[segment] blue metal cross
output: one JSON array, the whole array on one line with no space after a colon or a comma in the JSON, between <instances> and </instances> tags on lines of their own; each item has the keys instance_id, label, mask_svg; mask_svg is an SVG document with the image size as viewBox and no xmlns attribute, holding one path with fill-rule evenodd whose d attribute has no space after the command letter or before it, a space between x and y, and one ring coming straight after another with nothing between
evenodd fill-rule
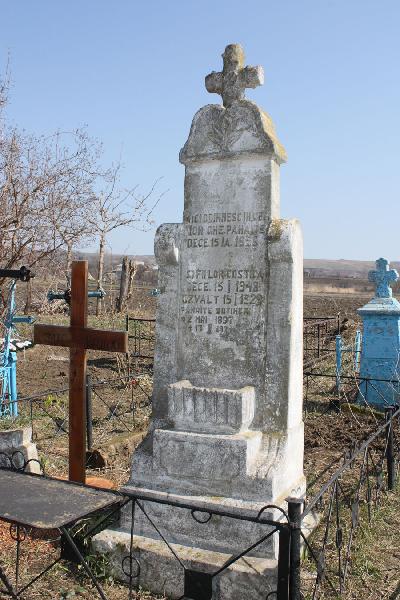
<instances>
[{"instance_id":1,"label":"blue metal cross","mask_svg":"<svg viewBox=\"0 0 400 600\"><path fill-rule=\"evenodd\" d=\"M389 269L389 263L385 258L381 258L376 261L376 270L368 272L368 281L375 283L376 288L375 297L380 298L388 298L392 297L392 290L390 286L391 282L396 282L399 278L398 272L394 269Z\"/></svg>"}]
</instances>

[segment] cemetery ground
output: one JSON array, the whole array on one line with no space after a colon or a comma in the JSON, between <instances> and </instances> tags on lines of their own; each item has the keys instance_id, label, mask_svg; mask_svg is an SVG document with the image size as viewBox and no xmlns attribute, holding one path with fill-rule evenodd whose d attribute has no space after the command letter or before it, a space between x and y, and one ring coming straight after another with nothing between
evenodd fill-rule
<instances>
[{"instance_id":1,"label":"cemetery ground","mask_svg":"<svg viewBox=\"0 0 400 600\"><path fill-rule=\"evenodd\" d=\"M117 487L128 480L132 450L145 435L151 410L150 398L152 381L148 361L132 361L128 370L127 359L90 351L88 365L93 384L93 435L94 463L87 473L111 479ZM67 454L68 374L68 349L38 346L18 357L18 379L19 395L23 397L45 392L40 401L33 403L34 439L48 475L65 477L67 473ZM353 396L346 398L339 413L327 410L329 401L335 397L334 379L321 377L309 383L308 400L305 404L305 471L308 483L308 497L312 497L340 464L344 452L377 428L382 417L373 411L357 410L351 403ZM396 536L400 526L400 504L398 492L383 493L369 523L366 517L357 531L351 557L351 574L343 598L354 600L364 598L393 600L400 597L400 581L397 574L400 554ZM29 599L96 598L95 593L80 570L69 564L58 564L53 571L30 590ZM365 303L366 297L350 294L313 293L305 296L304 315L309 316L334 315L340 311L341 317L349 319L349 325L344 334L344 339L350 342L358 325L356 309ZM21 579L27 573L33 574L43 568L56 551L54 542L29 537L22 545L22 562ZM109 577L106 561L89 554L89 562L100 577L106 593L113 600L127 599L127 589ZM131 300L130 315L147 318L154 318L155 300L144 291L138 291ZM14 567L14 542L10 539L8 526L3 524L0 528L1 557L10 573ZM106 314L101 317L89 316L89 326L124 330L125 315ZM306 561L302 573L305 598L310 598L307 587L316 572L312 564ZM68 324L68 314L38 315L37 322ZM326 353L316 370L334 373L334 353ZM30 410L21 407L21 424L30 420ZM142 600L153 597L140 591L135 597ZM343 486L352 481L350 472L344 479ZM324 531L321 526L314 535L323 536Z\"/></svg>"}]
</instances>

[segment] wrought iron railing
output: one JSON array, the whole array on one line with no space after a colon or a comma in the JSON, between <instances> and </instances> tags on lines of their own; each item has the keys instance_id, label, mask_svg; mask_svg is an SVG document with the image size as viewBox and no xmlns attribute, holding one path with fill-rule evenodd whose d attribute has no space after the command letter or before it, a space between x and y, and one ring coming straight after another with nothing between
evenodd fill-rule
<instances>
[{"instance_id":1,"label":"wrought iron railing","mask_svg":"<svg viewBox=\"0 0 400 600\"><path fill-rule=\"evenodd\" d=\"M370 437L341 457L342 464L328 479L308 503L301 517L302 523L312 513L320 513L321 523L309 540L301 533L307 557L302 566L307 567L308 579L300 582L300 575L297 576L299 591L292 600L341 597L346 588L346 584L351 574L351 558L356 532L362 522L370 522L373 517L373 510L383 499L386 492L394 489L396 477L396 466L398 462L399 448L394 434L399 428L400 408L391 406L386 412L386 420ZM318 479L313 482L314 486L330 471L328 466Z\"/></svg>"}]
</instances>

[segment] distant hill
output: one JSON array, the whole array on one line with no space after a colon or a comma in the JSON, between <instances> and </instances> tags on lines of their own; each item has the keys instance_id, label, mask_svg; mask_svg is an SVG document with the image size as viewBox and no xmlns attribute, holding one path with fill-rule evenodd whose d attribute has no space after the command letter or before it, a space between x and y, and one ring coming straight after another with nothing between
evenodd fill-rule
<instances>
[{"instance_id":1,"label":"distant hill","mask_svg":"<svg viewBox=\"0 0 400 600\"><path fill-rule=\"evenodd\" d=\"M366 280L368 276L368 271L375 268L375 261L364 261L340 259L341 260L319 259L304 259L304 271L305 277L315 278L356 279ZM97 253L77 251L74 257L79 260L88 259L90 269L95 272L97 263ZM114 268L122 262L123 254L116 254L106 253L106 271ZM138 262L142 262L150 266L155 265L155 259L154 255L128 255ZM391 263L391 267L397 269L400 273L400 261L395 261Z\"/></svg>"},{"instance_id":2,"label":"distant hill","mask_svg":"<svg viewBox=\"0 0 400 600\"><path fill-rule=\"evenodd\" d=\"M362 261L339 259L341 260L313 259L304 259L304 272L306 277L317 278L324 277L339 278L367 279L369 271L375 268L375 261ZM400 262L395 261L391 263L391 268L396 268L400 273Z\"/></svg>"}]
</instances>

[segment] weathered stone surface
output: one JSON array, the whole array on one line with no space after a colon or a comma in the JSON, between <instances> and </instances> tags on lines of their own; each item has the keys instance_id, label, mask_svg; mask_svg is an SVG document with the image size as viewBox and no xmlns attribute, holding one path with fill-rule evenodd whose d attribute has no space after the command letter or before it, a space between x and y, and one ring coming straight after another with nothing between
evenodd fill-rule
<instances>
[{"instance_id":1,"label":"weathered stone surface","mask_svg":"<svg viewBox=\"0 0 400 600\"><path fill-rule=\"evenodd\" d=\"M24 463L28 463L26 468L26 472L33 473L41 473L41 468L39 463L39 459L36 446L31 440L32 436L32 427L24 427L19 429L3 430L0 431L0 453L9 457L17 468L23 467ZM0 466L8 468L10 465L9 460L4 456L0 456Z\"/></svg>"},{"instance_id":2,"label":"weathered stone surface","mask_svg":"<svg viewBox=\"0 0 400 600\"><path fill-rule=\"evenodd\" d=\"M168 413L175 429L205 433L235 433L248 429L254 417L254 388L250 386L237 390L198 387L192 386L189 381L185 380L168 386Z\"/></svg>"},{"instance_id":3,"label":"weathered stone surface","mask_svg":"<svg viewBox=\"0 0 400 600\"><path fill-rule=\"evenodd\" d=\"M252 469L258 451L261 445L262 437L261 432L248 432L244 434L228 435L200 434L158 429L154 435L154 468L159 472L168 476L195 480L202 478L212 481L227 481L244 476Z\"/></svg>"},{"instance_id":4,"label":"weathered stone surface","mask_svg":"<svg viewBox=\"0 0 400 600\"><path fill-rule=\"evenodd\" d=\"M244 52L242 47L237 44L231 44L226 47L225 51L222 55L223 61L223 72L213 72L206 76L205 81L205 85L208 92L220 94L223 100L223 106L226 108L230 107L236 101L244 99L244 93L246 88L254 88L264 83L264 72L262 66L252 67L244 67Z\"/></svg>"},{"instance_id":5,"label":"weathered stone surface","mask_svg":"<svg viewBox=\"0 0 400 600\"><path fill-rule=\"evenodd\" d=\"M144 571L140 584L161 592L172 564L152 523L161 528L168 540L177 545L184 561L198 555L202 571L209 572L218 562L214 555L242 551L258 539L260 524L214 515L206 525L198 523L189 510L162 504L171 497L180 498L183 504L213 506L216 511L229 507L237 512L255 515L265 506L272 503L285 508L285 497L305 494L303 465L302 380L302 291L303 273L302 234L297 220L280 220L279 168L287 155L277 139L271 119L255 104L244 99L244 89L262 83L261 68L245 67L242 48L232 45L224 52L224 70L207 77L207 90L223 94L223 105L206 105L195 115L187 142L179 155L185 167L185 197L183 223L162 225L155 236L155 255L160 268L154 368L153 413L149 434L134 453L131 477L126 489L151 496L154 501L145 503L151 522L137 510L135 516L135 544L140 550ZM213 599L266 597L266 590L275 589L274 561L277 557L277 535L253 551L248 559L265 565L243 574L238 564L214 591ZM169 572L172 594L182 595L182 573ZM126 544L131 519L124 517L119 534ZM277 509L271 513L276 520L281 514Z\"/></svg>"}]
</instances>

